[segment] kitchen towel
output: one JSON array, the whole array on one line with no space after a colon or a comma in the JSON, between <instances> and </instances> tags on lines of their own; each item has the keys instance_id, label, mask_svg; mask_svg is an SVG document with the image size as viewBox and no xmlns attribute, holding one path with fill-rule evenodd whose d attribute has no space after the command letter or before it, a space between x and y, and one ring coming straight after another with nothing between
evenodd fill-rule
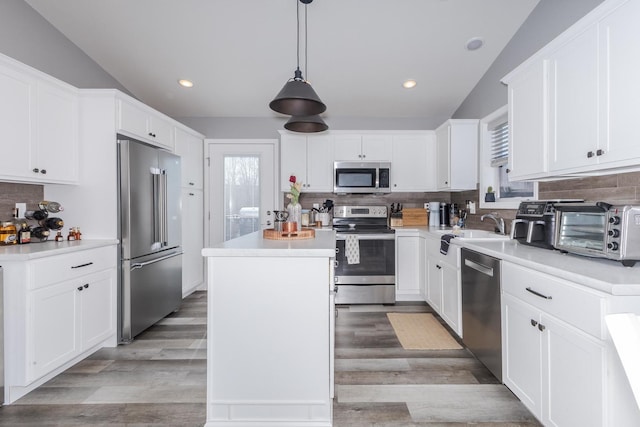
<instances>
[{"instance_id":1,"label":"kitchen towel","mask_svg":"<svg viewBox=\"0 0 640 427\"><path fill-rule=\"evenodd\" d=\"M444 255L447 255L450 243L450 240L454 238L456 236L452 234L444 234L441 238L440 253Z\"/></svg>"},{"instance_id":2,"label":"kitchen towel","mask_svg":"<svg viewBox=\"0 0 640 427\"><path fill-rule=\"evenodd\" d=\"M358 236L354 234L347 234L345 242L345 251L348 264L360 264L360 252Z\"/></svg>"}]
</instances>

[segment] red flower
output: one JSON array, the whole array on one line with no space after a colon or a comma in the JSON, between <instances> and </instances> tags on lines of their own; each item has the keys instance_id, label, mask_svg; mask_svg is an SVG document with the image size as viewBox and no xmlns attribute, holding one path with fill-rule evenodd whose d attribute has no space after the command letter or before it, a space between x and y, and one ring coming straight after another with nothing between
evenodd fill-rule
<instances>
[{"instance_id":1,"label":"red flower","mask_svg":"<svg viewBox=\"0 0 640 427\"><path fill-rule=\"evenodd\" d=\"M293 184L295 184L297 179L296 180L296 176L292 175L291 175L289 179L289 182Z\"/></svg>"}]
</instances>

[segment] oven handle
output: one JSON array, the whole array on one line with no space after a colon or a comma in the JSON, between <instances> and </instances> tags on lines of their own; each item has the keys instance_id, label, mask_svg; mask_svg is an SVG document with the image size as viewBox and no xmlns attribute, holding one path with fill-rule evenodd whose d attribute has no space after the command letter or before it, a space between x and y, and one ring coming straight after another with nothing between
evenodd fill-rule
<instances>
[{"instance_id":1,"label":"oven handle","mask_svg":"<svg viewBox=\"0 0 640 427\"><path fill-rule=\"evenodd\" d=\"M395 240L395 233L387 233L385 234L355 234L358 238L358 240ZM346 240L346 236L350 234L347 233L336 233L336 240Z\"/></svg>"}]
</instances>

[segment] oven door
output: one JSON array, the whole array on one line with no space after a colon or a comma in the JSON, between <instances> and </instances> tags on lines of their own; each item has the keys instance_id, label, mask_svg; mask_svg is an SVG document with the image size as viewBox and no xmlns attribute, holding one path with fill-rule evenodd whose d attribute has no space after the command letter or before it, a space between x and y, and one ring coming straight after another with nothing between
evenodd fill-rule
<instances>
[{"instance_id":1,"label":"oven door","mask_svg":"<svg viewBox=\"0 0 640 427\"><path fill-rule=\"evenodd\" d=\"M335 276L337 284L353 284L357 285L378 284L395 284L395 234L391 233L383 234L356 234L359 244L359 264L349 264L345 248L346 237L348 233L338 233L336 237L336 251Z\"/></svg>"},{"instance_id":2,"label":"oven door","mask_svg":"<svg viewBox=\"0 0 640 427\"><path fill-rule=\"evenodd\" d=\"M556 235L554 244L555 248L567 252L601 257L605 256L606 224L606 211L597 206L588 206L572 207L558 206L556 209Z\"/></svg>"}]
</instances>

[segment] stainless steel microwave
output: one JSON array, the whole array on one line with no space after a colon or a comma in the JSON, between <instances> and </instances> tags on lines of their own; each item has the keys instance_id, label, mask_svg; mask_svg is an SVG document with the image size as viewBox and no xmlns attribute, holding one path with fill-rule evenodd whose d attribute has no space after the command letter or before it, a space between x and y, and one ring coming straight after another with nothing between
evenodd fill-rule
<instances>
[{"instance_id":1,"label":"stainless steel microwave","mask_svg":"<svg viewBox=\"0 0 640 427\"><path fill-rule=\"evenodd\" d=\"M390 162L357 162L341 161L339 162L334 162L334 193L390 193Z\"/></svg>"},{"instance_id":2,"label":"stainless steel microwave","mask_svg":"<svg viewBox=\"0 0 640 427\"><path fill-rule=\"evenodd\" d=\"M556 234L554 242L554 247L559 250L589 256L611 259L622 262L624 266L633 266L636 261L640 261L640 206L624 205L613 205L600 202L594 205L582 204L573 205L569 204L556 206Z\"/></svg>"}]
</instances>

